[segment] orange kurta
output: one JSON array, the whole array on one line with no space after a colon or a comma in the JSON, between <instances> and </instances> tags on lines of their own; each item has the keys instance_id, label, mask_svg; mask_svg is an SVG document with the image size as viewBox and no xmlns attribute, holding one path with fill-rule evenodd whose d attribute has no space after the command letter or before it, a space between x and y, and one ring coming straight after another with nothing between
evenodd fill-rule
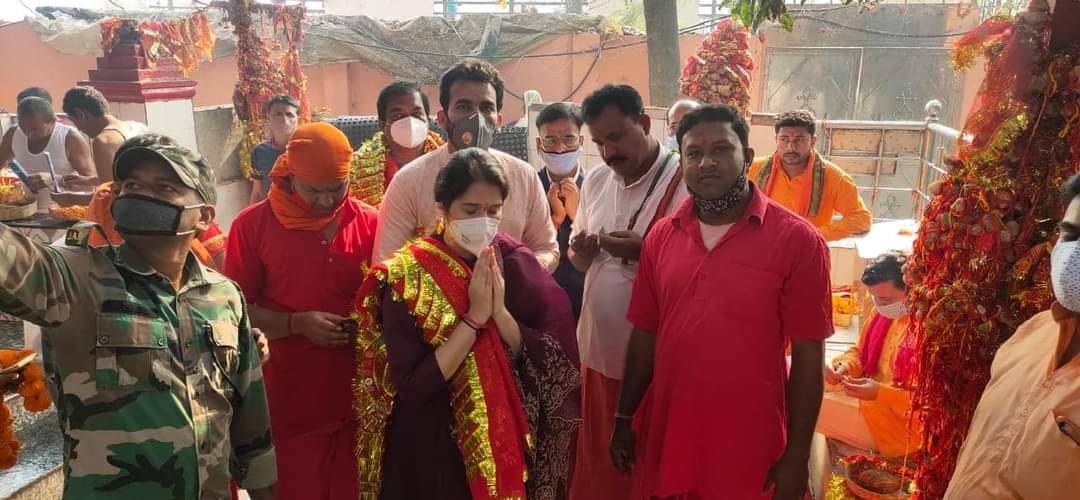
<instances>
[{"instance_id":1,"label":"orange kurta","mask_svg":"<svg viewBox=\"0 0 1080 500\"><path fill-rule=\"evenodd\" d=\"M822 159L825 174L819 211L813 217L805 213L799 213L803 194L806 188L805 184L813 180L809 169L793 179L780 167L771 174L778 176L771 192L765 192L774 201L808 219L820 231L827 241L842 239L851 235L869 231L872 221L872 214L864 205L853 178L832 162ZM748 175L749 179L754 179L772 156L756 157L750 168ZM833 221L833 217L837 212L843 217L837 221ZM764 191L767 186L758 186Z\"/></svg>"},{"instance_id":2,"label":"orange kurta","mask_svg":"<svg viewBox=\"0 0 1080 500\"><path fill-rule=\"evenodd\" d=\"M877 371L871 378L880 384L877 399L869 401L859 401L859 411L866 423L881 453L886 456L898 456L915 451L920 443L921 428L916 418L908 418L911 409L910 394L906 389L894 385L894 366L897 355L908 330L910 316L904 316L893 321L888 330L879 360ZM867 321L864 325L856 344L845 353L831 361L834 368L845 365L848 377L857 378L864 376L864 368L858 359L866 341L868 327L871 322Z\"/></svg>"}]
</instances>

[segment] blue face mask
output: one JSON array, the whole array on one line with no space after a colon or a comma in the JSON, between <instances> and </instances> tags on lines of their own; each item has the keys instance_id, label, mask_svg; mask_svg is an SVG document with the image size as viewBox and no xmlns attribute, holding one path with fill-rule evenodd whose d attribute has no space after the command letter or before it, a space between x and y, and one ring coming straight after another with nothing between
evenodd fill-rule
<instances>
[{"instance_id":1,"label":"blue face mask","mask_svg":"<svg viewBox=\"0 0 1080 500\"><path fill-rule=\"evenodd\" d=\"M543 163L550 173L560 177L567 177L577 168L581 150L577 150L560 153L549 153L544 151L540 151Z\"/></svg>"},{"instance_id":2,"label":"blue face mask","mask_svg":"<svg viewBox=\"0 0 1080 500\"><path fill-rule=\"evenodd\" d=\"M184 236L192 234L197 230L193 228L181 231L179 228L183 211L204 207L205 203L187 206L176 205L156 198L137 194L126 194L118 197L112 202L111 211L114 218L117 230L123 235L162 236Z\"/></svg>"}]
</instances>

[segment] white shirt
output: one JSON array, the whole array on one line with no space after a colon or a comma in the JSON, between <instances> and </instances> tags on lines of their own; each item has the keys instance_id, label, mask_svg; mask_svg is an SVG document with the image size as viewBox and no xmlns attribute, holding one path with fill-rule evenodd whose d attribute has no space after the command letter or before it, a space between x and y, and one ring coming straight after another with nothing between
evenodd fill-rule
<instances>
[{"instance_id":1,"label":"white shirt","mask_svg":"<svg viewBox=\"0 0 1080 500\"><path fill-rule=\"evenodd\" d=\"M49 173L49 159L52 163L57 183L63 176L73 173L74 169L68 158L66 148L66 139L69 133L78 133L75 128L61 123L56 122L49 140L44 149L36 154L29 152L28 136L17 126L12 138L12 147L15 160L25 169L28 174ZM38 212L47 212L52 204L50 187L38 191L37 196ZM48 161L45 157L48 152Z\"/></svg>"},{"instance_id":2,"label":"white shirt","mask_svg":"<svg viewBox=\"0 0 1080 500\"><path fill-rule=\"evenodd\" d=\"M446 144L409 163L395 175L387 189L379 211L379 220L375 241L375 262L384 261L417 235L419 228L425 234L430 234L441 214L434 193L436 177L452 156ZM559 263L559 252L555 229L551 223L549 206L537 172L531 165L500 151L489 149L502 166L509 185L509 192L503 207L499 231L520 241L533 251L538 261L551 273Z\"/></svg>"},{"instance_id":3,"label":"white shirt","mask_svg":"<svg viewBox=\"0 0 1080 500\"><path fill-rule=\"evenodd\" d=\"M585 278L582 309L577 332L582 364L610 378L622 379L625 357L632 325L626 318L631 295L632 283L637 271L637 261L626 264L602 250L590 265ZM601 165L588 170L581 191L581 202L572 234L608 232L627 230L632 216L639 207L643 207L633 227L628 229L642 235L655 215L659 204L680 166L678 154L661 147L656 161L642 177L629 186L609 166ZM689 193L681 182L664 216L674 212ZM659 174L659 179L652 193L645 197L653 180Z\"/></svg>"}]
</instances>

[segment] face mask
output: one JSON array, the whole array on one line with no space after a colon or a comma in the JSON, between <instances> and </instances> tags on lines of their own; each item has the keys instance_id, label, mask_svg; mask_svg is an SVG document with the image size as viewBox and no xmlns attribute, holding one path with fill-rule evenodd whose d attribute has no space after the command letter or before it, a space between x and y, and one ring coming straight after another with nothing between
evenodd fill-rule
<instances>
[{"instance_id":1,"label":"face mask","mask_svg":"<svg viewBox=\"0 0 1080 500\"><path fill-rule=\"evenodd\" d=\"M669 150L674 151L679 151L679 147L676 136L666 136L664 143L664 147Z\"/></svg>"},{"instance_id":2,"label":"face mask","mask_svg":"<svg viewBox=\"0 0 1080 500\"><path fill-rule=\"evenodd\" d=\"M491 217L484 216L466 219L452 220L446 227L446 233L449 238L474 256L478 256L484 248L491 244L498 230L499 220Z\"/></svg>"},{"instance_id":3,"label":"face mask","mask_svg":"<svg viewBox=\"0 0 1080 500\"><path fill-rule=\"evenodd\" d=\"M182 231L179 230L181 216L185 210L205 207L205 203L187 206L175 205L166 201L151 197L135 194L128 194L117 197L112 204L111 212L115 220L117 230L124 235L171 236L185 236L195 232L194 228Z\"/></svg>"},{"instance_id":4,"label":"face mask","mask_svg":"<svg viewBox=\"0 0 1080 500\"><path fill-rule=\"evenodd\" d=\"M427 122L412 116L407 116L392 123L390 129L390 135L392 140L400 146L410 149L415 148L422 144L426 140L429 130Z\"/></svg>"},{"instance_id":5,"label":"face mask","mask_svg":"<svg viewBox=\"0 0 1080 500\"><path fill-rule=\"evenodd\" d=\"M883 316L891 320L897 319L908 314L908 309L905 300L900 300L890 304L884 305L878 305L876 299L874 302L877 312Z\"/></svg>"},{"instance_id":6,"label":"face mask","mask_svg":"<svg viewBox=\"0 0 1080 500\"><path fill-rule=\"evenodd\" d=\"M696 208L701 212L705 212L717 215L721 215L729 210L741 201L746 191L747 183L747 179L745 169L736 180L732 187L725 193L718 198L714 199L706 199L700 196L688 188L693 198Z\"/></svg>"},{"instance_id":7,"label":"face mask","mask_svg":"<svg viewBox=\"0 0 1080 500\"><path fill-rule=\"evenodd\" d=\"M561 177L565 177L570 175L578 165L581 149L562 153L551 153L540 151L541 156L544 164L551 174Z\"/></svg>"},{"instance_id":8,"label":"face mask","mask_svg":"<svg viewBox=\"0 0 1080 500\"><path fill-rule=\"evenodd\" d=\"M1064 307L1073 312L1080 313L1080 241L1071 241L1067 242L1058 242L1053 249L1051 259L1051 280L1056 300Z\"/></svg>"},{"instance_id":9,"label":"face mask","mask_svg":"<svg viewBox=\"0 0 1080 500\"><path fill-rule=\"evenodd\" d=\"M495 131L495 126L477 112L469 116L452 123L449 132L451 141L456 149L463 149L471 147L476 147L487 150L493 142Z\"/></svg>"}]
</instances>

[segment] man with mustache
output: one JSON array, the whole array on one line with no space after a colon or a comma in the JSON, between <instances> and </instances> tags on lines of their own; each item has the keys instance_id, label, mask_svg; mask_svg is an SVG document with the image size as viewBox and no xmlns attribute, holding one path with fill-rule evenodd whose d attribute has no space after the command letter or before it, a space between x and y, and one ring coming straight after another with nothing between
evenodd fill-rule
<instances>
[{"instance_id":1,"label":"man with mustache","mask_svg":"<svg viewBox=\"0 0 1080 500\"><path fill-rule=\"evenodd\" d=\"M869 231L872 221L872 214L865 206L859 195L857 186L851 176L833 163L821 157L814 149L816 144L814 115L808 110L795 110L779 114L776 118L774 129L776 133L776 151L770 156L756 158L750 168L749 176L768 197L811 222L820 231L827 241L833 241ZM842 219L834 220L834 214L840 214Z\"/></svg>"},{"instance_id":2,"label":"man with mustache","mask_svg":"<svg viewBox=\"0 0 1080 500\"><path fill-rule=\"evenodd\" d=\"M583 117L606 165L594 167L587 172L581 191L581 201L572 230L570 260L579 271L586 273L578 334L583 376L582 395L582 418L571 498L585 500L627 499L630 492L630 480L615 469L608 458L608 445L615 423L615 412L627 345L632 327L626 316L643 240L652 225L688 196L682 180L677 152L666 149L650 134L652 124L639 93L628 85L606 85L586 98L582 106Z\"/></svg>"}]
</instances>

